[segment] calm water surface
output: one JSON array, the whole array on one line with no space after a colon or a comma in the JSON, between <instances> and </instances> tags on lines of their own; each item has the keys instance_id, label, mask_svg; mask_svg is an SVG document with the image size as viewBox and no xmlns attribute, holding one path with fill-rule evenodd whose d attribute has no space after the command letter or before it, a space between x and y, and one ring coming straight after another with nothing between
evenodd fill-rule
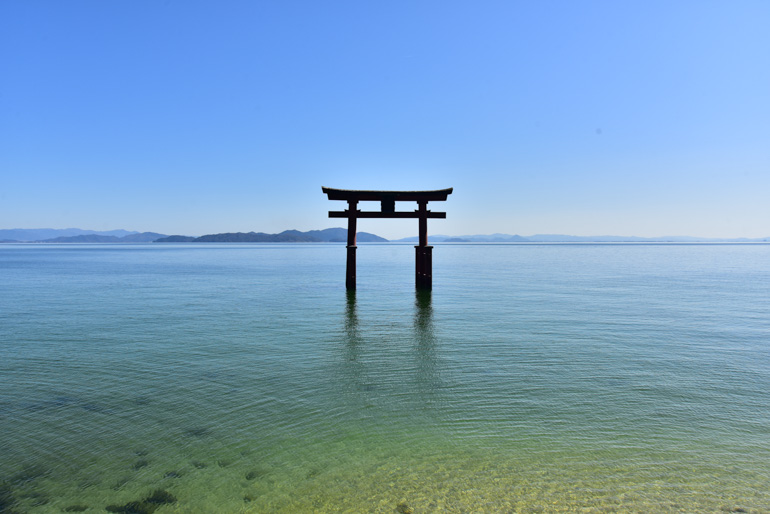
<instances>
[{"instance_id":1,"label":"calm water surface","mask_svg":"<svg viewBox=\"0 0 770 514\"><path fill-rule=\"evenodd\" d=\"M437 245L434 251L434 292L416 294L413 283L414 249L407 245L360 245L358 252L358 291L349 295L344 288L345 246L317 244L267 245L0 245L0 512L114 511L163 489L175 498L148 504L158 512L667 512L770 512L770 245Z\"/></svg>"}]
</instances>

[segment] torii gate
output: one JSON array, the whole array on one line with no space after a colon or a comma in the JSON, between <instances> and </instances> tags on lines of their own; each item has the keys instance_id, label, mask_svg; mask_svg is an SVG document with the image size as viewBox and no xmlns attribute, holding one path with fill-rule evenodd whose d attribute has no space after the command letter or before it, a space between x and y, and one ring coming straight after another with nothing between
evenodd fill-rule
<instances>
[{"instance_id":1,"label":"torii gate","mask_svg":"<svg viewBox=\"0 0 770 514\"><path fill-rule=\"evenodd\" d=\"M329 200L342 200L348 202L348 209L344 211L329 211L329 218L348 218L347 244L346 289L356 289L356 219L361 218L419 218L419 243L416 247L416 288L432 289L432 246L428 246L427 225L427 218L446 218L446 212L432 212L426 208L429 201L446 201L448 195L452 193L453 188L429 191L392 191L346 190L322 187L323 193L327 194ZM361 211L356 208L359 201L380 201L381 211ZM418 209L414 211L395 211L395 201L417 201Z\"/></svg>"}]
</instances>

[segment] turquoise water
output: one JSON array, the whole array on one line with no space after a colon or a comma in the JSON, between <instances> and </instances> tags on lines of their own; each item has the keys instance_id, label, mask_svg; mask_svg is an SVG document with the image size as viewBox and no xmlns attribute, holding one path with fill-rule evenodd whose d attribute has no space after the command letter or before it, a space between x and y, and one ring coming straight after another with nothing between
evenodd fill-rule
<instances>
[{"instance_id":1,"label":"turquoise water","mask_svg":"<svg viewBox=\"0 0 770 514\"><path fill-rule=\"evenodd\" d=\"M344 288L345 246L329 244L265 245L0 245L0 512L117 511L162 489L174 498L140 506L158 512L724 512L770 512L770 245L435 245L433 290L419 295L414 291L414 249L408 245L360 245L358 252L358 291L349 295Z\"/></svg>"}]
</instances>

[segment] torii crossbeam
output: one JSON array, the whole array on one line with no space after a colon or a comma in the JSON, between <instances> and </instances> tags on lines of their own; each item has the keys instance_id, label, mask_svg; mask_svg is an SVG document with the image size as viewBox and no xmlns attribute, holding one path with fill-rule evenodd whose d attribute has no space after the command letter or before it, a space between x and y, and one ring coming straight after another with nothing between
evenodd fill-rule
<instances>
[{"instance_id":1,"label":"torii crossbeam","mask_svg":"<svg viewBox=\"0 0 770 514\"><path fill-rule=\"evenodd\" d=\"M453 188L428 191L393 191L347 190L322 187L323 193L327 194L329 200L340 200L348 202L348 209L344 211L329 211L329 218L348 218L347 260L346 271L346 289L356 289L356 219L361 218L417 218L419 222L419 243L416 247L416 288L432 289L432 246L428 246L427 225L427 218L446 218L446 212L432 212L426 208L429 201L446 201L448 195L452 193ZM381 211L361 211L356 208L359 201L377 201L381 203ZM395 211L396 201L417 201L418 209L414 211Z\"/></svg>"}]
</instances>

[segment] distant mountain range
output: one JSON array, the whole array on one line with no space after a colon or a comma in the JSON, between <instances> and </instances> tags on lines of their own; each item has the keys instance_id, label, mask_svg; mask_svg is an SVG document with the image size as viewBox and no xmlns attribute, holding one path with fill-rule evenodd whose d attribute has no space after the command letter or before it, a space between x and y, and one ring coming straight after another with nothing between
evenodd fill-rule
<instances>
[{"instance_id":1,"label":"distant mountain range","mask_svg":"<svg viewBox=\"0 0 770 514\"><path fill-rule=\"evenodd\" d=\"M140 243L151 242L166 235L152 232L141 232L122 230L100 231L86 230L74 228L68 229L0 229L0 243L26 242L47 243Z\"/></svg>"},{"instance_id":2,"label":"distant mountain range","mask_svg":"<svg viewBox=\"0 0 770 514\"><path fill-rule=\"evenodd\" d=\"M64 236L38 241L35 242L46 243L145 243L152 242L166 235L150 232L139 233L131 234L121 237L93 234L86 234L74 236Z\"/></svg>"},{"instance_id":3,"label":"distant mountain range","mask_svg":"<svg viewBox=\"0 0 770 514\"><path fill-rule=\"evenodd\" d=\"M251 242L347 242L347 229L339 228L332 228L323 230L313 230L305 232L294 230L289 230L276 234L269 234L260 232L211 234L198 237L182 236L170 236L157 239L155 243L167 243L190 242L200 243L215 242L234 242L238 243ZM387 240L371 233L357 232L356 237L358 242L387 242Z\"/></svg>"},{"instance_id":4,"label":"distant mountain range","mask_svg":"<svg viewBox=\"0 0 770 514\"><path fill-rule=\"evenodd\" d=\"M0 229L0 243L34 242L39 243L131 243L216 242L347 242L347 230L343 228L333 228L303 232L295 230L287 230L277 234L269 234L261 232L211 234L198 237L175 235L170 236L152 232L141 232L122 230L96 231L72 228L68 229ZM431 243L621 243L653 243L660 242L683 243L747 243L770 242L770 237L760 238L703 238L684 236L668 236L647 238L631 236L579 236L544 234L525 236L495 233L487 235L468 235L462 236L430 235L429 239ZM357 232L357 241L362 243L371 242L389 242L376 234ZM413 243L418 241L418 236L395 240L391 242Z\"/></svg>"},{"instance_id":5,"label":"distant mountain range","mask_svg":"<svg viewBox=\"0 0 770 514\"><path fill-rule=\"evenodd\" d=\"M770 242L770 237L750 239L746 238L704 238L685 236L640 237L632 236L576 236L552 234L540 234L529 236L522 236L496 233L488 235L469 235L461 236L429 235L429 241L433 243L449 242L492 243L615 243L627 242L646 243L660 242L693 243L701 242L706 243ZM418 242L418 236L394 240L392 242Z\"/></svg>"},{"instance_id":6,"label":"distant mountain range","mask_svg":"<svg viewBox=\"0 0 770 514\"><path fill-rule=\"evenodd\" d=\"M0 230L0 243L16 243L23 242L46 243L145 243L156 242L160 243L179 242L330 242L347 242L347 230L342 228L330 228L330 229L302 232L295 230L289 230L276 234L269 234L260 232L211 234L198 237L176 235L172 236L151 232L134 232L123 230L117 230L102 232L77 229L12 229ZM357 242L387 242L387 240L374 234L363 232L357 232Z\"/></svg>"}]
</instances>

